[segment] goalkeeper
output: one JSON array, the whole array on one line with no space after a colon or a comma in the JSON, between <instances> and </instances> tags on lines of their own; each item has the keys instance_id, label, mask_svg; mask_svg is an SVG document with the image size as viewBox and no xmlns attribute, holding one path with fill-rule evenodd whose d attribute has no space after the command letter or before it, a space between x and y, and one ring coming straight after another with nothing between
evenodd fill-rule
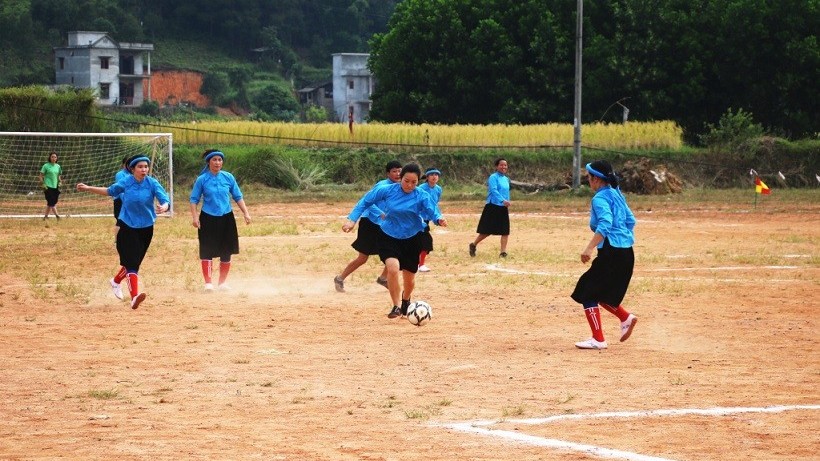
<instances>
[{"instance_id":1,"label":"goalkeeper","mask_svg":"<svg viewBox=\"0 0 820 461\"><path fill-rule=\"evenodd\" d=\"M59 221L60 217L56 208L60 193L59 187L61 184L62 168L57 162L58 157L56 152L49 153L49 161L42 166L40 173L40 180L43 186L45 198L47 203L43 220L47 219L50 211L53 211L55 216Z\"/></svg>"}]
</instances>

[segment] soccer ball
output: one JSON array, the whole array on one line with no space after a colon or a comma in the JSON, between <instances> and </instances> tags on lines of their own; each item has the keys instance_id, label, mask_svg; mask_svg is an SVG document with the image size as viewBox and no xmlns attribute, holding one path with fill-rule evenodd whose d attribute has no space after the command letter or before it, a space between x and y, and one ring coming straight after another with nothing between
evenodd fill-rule
<instances>
[{"instance_id":1,"label":"soccer ball","mask_svg":"<svg viewBox=\"0 0 820 461\"><path fill-rule=\"evenodd\" d=\"M431 320L432 316L432 309L430 305L423 301L414 301L408 306L407 318L411 324L418 326L422 326Z\"/></svg>"}]
</instances>

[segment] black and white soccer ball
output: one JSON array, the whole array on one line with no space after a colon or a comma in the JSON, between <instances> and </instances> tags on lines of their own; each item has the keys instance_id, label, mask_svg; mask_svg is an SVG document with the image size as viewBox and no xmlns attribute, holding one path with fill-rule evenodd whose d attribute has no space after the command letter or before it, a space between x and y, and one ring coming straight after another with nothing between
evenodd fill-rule
<instances>
[{"instance_id":1,"label":"black and white soccer ball","mask_svg":"<svg viewBox=\"0 0 820 461\"><path fill-rule=\"evenodd\" d=\"M423 301L415 301L410 303L407 313L407 318L410 323L417 326L421 326L429 322L432 317L432 309L430 305Z\"/></svg>"}]
</instances>

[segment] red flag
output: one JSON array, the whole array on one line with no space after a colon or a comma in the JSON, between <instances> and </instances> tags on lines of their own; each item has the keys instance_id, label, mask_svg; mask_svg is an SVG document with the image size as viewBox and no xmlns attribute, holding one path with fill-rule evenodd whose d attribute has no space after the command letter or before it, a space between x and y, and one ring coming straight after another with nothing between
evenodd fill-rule
<instances>
[{"instance_id":1,"label":"red flag","mask_svg":"<svg viewBox=\"0 0 820 461\"><path fill-rule=\"evenodd\" d=\"M756 193L765 195L769 195L771 191L770 190L768 186L758 177L756 177L755 180L755 189Z\"/></svg>"}]
</instances>

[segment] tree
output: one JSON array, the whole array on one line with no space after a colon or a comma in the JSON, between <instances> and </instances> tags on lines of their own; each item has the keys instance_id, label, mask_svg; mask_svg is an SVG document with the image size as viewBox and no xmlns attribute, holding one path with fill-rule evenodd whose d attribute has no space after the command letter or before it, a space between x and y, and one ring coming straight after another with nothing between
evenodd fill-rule
<instances>
[{"instance_id":1,"label":"tree","mask_svg":"<svg viewBox=\"0 0 820 461\"><path fill-rule=\"evenodd\" d=\"M276 84L270 84L263 88L253 102L255 107L273 120L292 121L294 120L299 110L299 104L293 95L288 89Z\"/></svg>"},{"instance_id":2,"label":"tree","mask_svg":"<svg viewBox=\"0 0 820 461\"><path fill-rule=\"evenodd\" d=\"M820 2L800 0L774 2L767 0L586 0L584 14L583 121L600 120L614 102L628 99L633 120L672 119L682 125L689 140L696 140L705 123L715 122L730 106L752 111L763 124L796 135L813 134L820 124L818 72L820 55L815 31L820 30ZM575 2L552 0L406 0L398 5L386 32L372 37L370 67L378 83L373 98L373 120L442 123L519 123L571 121L574 89Z\"/></svg>"}]
</instances>

